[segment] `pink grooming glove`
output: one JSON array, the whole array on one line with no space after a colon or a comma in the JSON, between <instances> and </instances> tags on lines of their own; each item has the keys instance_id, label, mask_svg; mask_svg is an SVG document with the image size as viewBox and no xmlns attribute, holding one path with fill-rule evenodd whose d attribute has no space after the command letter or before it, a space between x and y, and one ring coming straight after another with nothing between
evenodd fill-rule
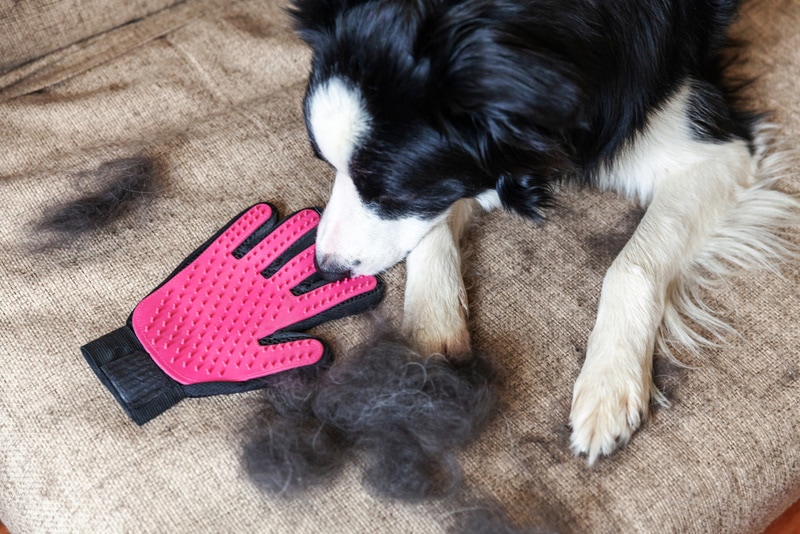
<instances>
[{"instance_id":1,"label":"pink grooming glove","mask_svg":"<svg viewBox=\"0 0 800 534\"><path fill-rule=\"evenodd\" d=\"M376 277L361 277L333 282L325 282L314 268L314 240L320 212L305 208L279 223L276 209L268 204L257 204L235 218L224 228L192 254L155 290L137 305L126 325L82 347L82 353L97 375L135 422L142 424L163 412L183 398L216 395L269 387L276 373L295 369L299 372L315 372L317 367L329 363L329 352L323 340L300 332L326 321L364 311L380 301L384 288Z\"/></svg>"}]
</instances>

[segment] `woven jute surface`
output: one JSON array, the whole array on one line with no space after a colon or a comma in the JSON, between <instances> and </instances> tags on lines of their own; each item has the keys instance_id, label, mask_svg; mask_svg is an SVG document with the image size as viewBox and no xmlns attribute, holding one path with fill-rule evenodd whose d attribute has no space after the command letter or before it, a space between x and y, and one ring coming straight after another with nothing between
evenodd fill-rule
<instances>
[{"instance_id":1,"label":"woven jute surface","mask_svg":"<svg viewBox=\"0 0 800 534\"><path fill-rule=\"evenodd\" d=\"M262 199L274 202L283 213L325 203L333 174L311 155L300 111L310 53L290 32L281 5L264 1L114 2L17 2L3 0L0 30L7 70L0 79L0 187L4 220L0 230L0 517L13 532L438 532L457 509L451 500L406 504L381 500L365 492L355 465L331 483L291 500L266 497L248 481L239 458L259 393L186 400L141 428L129 421L83 360L79 346L123 324L133 307L193 249L243 208ZM497 497L518 524L543 523L564 532L754 532L800 496L800 270L796 263L783 266L782 275L755 272L731 281L729 293L711 296L741 333L699 357L683 356L692 371L657 364L657 382L667 389L674 407L657 411L625 449L590 469L568 452L566 424L572 388L594 318L603 273L636 224L640 211L624 199L589 191L569 191L543 226L500 212L485 216L470 232L471 323L475 344L491 355L506 376L503 413L462 456L467 485ZM42 239L34 226L49 205L76 197L85 184L78 175L108 160L139 153L155 156L165 177L160 194L110 228L64 247L34 251ZM757 105L772 110L788 147L800 143L800 4L792 0L749 3L736 32L748 39L746 73L760 76L750 90ZM340 357L369 333L369 319L357 316L317 328L316 333L330 340ZM386 274L388 292L380 310L394 322L401 316L404 268L400 265ZM800 192L798 166L780 187Z\"/></svg>"},{"instance_id":2,"label":"woven jute surface","mask_svg":"<svg viewBox=\"0 0 800 534\"><path fill-rule=\"evenodd\" d=\"M178 0L138 0L111 3L103 0L39 0L35 1L1 0L0 5L0 74L49 53L159 11Z\"/></svg>"}]
</instances>

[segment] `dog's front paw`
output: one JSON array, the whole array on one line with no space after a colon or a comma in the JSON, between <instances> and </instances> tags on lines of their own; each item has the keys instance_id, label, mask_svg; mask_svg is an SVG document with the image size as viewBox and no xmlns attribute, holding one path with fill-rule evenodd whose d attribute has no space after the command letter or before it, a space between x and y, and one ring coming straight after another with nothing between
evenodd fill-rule
<instances>
[{"instance_id":1,"label":"dog's front paw","mask_svg":"<svg viewBox=\"0 0 800 534\"><path fill-rule=\"evenodd\" d=\"M442 354L452 360L460 360L470 357L470 338L467 326L468 309L466 291L461 270L461 256L458 245L465 221L458 223L451 217L433 228L407 257L406 268L407 273L404 306L403 331L411 340L416 349L423 355ZM450 223L461 228L457 230L451 227Z\"/></svg>"},{"instance_id":2,"label":"dog's front paw","mask_svg":"<svg viewBox=\"0 0 800 534\"><path fill-rule=\"evenodd\" d=\"M570 420L572 429L571 440L571 448L575 454L585 454L589 465L593 465L599 455L609 455L618 447L627 442L646 416L652 387L649 377L645 377L641 368L623 368L611 366L589 366L585 365L575 383Z\"/></svg>"},{"instance_id":3,"label":"dog's front paw","mask_svg":"<svg viewBox=\"0 0 800 534\"><path fill-rule=\"evenodd\" d=\"M407 294L403 322L403 331L410 338L415 349L423 355L440 354L452 359L459 359L466 356L470 353L470 338L467 326L467 313L464 299L459 299L457 295L449 295L445 298L440 294L429 295L425 298L416 299Z\"/></svg>"}]
</instances>

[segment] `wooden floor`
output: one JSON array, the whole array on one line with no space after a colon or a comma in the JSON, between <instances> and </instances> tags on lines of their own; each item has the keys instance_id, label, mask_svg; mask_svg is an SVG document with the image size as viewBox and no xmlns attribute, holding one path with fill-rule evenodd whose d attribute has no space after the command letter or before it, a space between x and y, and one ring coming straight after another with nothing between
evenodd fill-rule
<instances>
[{"instance_id":1,"label":"wooden floor","mask_svg":"<svg viewBox=\"0 0 800 534\"><path fill-rule=\"evenodd\" d=\"M767 529L764 534L800 534L800 501L798 501L771 524ZM0 534L10 534L7 528L0 522Z\"/></svg>"},{"instance_id":2,"label":"wooden floor","mask_svg":"<svg viewBox=\"0 0 800 534\"><path fill-rule=\"evenodd\" d=\"M764 534L800 534L800 501L798 501L771 524L767 529Z\"/></svg>"}]
</instances>

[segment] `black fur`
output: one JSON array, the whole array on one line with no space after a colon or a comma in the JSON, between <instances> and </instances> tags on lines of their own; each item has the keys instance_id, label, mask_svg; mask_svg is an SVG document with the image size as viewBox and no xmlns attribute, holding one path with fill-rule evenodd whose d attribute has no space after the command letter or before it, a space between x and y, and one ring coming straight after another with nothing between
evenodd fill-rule
<instances>
[{"instance_id":1,"label":"black fur","mask_svg":"<svg viewBox=\"0 0 800 534\"><path fill-rule=\"evenodd\" d=\"M66 244L78 237L109 226L143 202L154 197L161 187L161 178L156 160L142 155L108 161L102 164L93 172L81 173L78 177L81 184L82 194L79 198L48 208L36 227L37 231L57 234L51 245Z\"/></svg>"},{"instance_id":2,"label":"black fur","mask_svg":"<svg viewBox=\"0 0 800 534\"><path fill-rule=\"evenodd\" d=\"M456 453L475 438L484 427L494 407L495 397L492 387L494 374L485 358L477 354L466 364L454 365L441 358L434 357L423 359L398 337L385 335L382 339L365 345L356 356L333 368L315 397L314 412L319 419L332 426L354 441L357 448L364 451L369 460L365 479L371 487L389 496L413 499L449 493L459 485L460 473Z\"/></svg>"},{"instance_id":3,"label":"black fur","mask_svg":"<svg viewBox=\"0 0 800 534\"><path fill-rule=\"evenodd\" d=\"M725 32L733 18L739 0L673 0L633 2L624 0L293 0L292 12L298 32L314 51L308 94L334 75L359 88L371 120L369 134L359 144L347 169L363 199L385 218L437 215L458 199L496 188L505 207L536 219L550 203L552 184L563 179L592 183L602 165L609 162L671 95L688 83L692 88L691 118L698 138L713 142L735 138L750 140L753 117L738 109L724 80L721 54L727 42Z\"/></svg>"},{"instance_id":4,"label":"black fur","mask_svg":"<svg viewBox=\"0 0 800 534\"><path fill-rule=\"evenodd\" d=\"M285 373L277 376L274 386L266 391L265 403L255 418L248 426L249 438L245 445L244 458L245 469L258 487L271 494L283 496L293 496L305 489L331 479L342 467L349 454L350 443L342 436L316 418L313 412L313 403L318 381L293 374Z\"/></svg>"},{"instance_id":5,"label":"black fur","mask_svg":"<svg viewBox=\"0 0 800 534\"><path fill-rule=\"evenodd\" d=\"M494 412L496 404L496 375L483 356L476 354L469 362L456 366L440 358L422 358L399 336L384 331L345 360L337 362L319 383L287 381L269 392L265 418L250 426L256 430L245 449L245 466L253 480L270 493L289 494L332 477L349 455L356 454L366 459L365 484L380 495L409 500L447 495L455 491L462 481L457 453L479 435Z\"/></svg>"}]
</instances>

